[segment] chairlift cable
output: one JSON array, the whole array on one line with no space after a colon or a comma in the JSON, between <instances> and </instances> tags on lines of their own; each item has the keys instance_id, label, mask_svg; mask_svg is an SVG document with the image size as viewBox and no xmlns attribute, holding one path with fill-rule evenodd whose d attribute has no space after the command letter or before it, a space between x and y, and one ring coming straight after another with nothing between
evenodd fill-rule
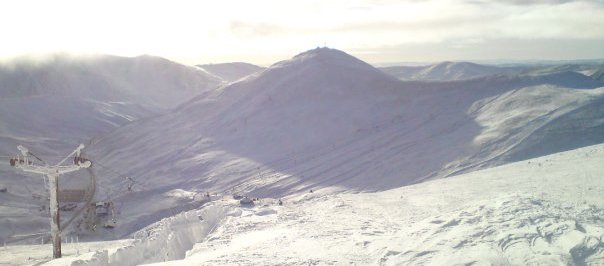
<instances>
[{"instance_id":1,"label":"chairlift cable","mask_svg":"<svg viewBox=\"0 0 604 266\"><path fill-rule=\"evenodd\" d=\"M28 154L32 156L38 160L46 165L48 165L48 163L37 156L30 151L28 151Z\"/></svg>"}]
</instances>

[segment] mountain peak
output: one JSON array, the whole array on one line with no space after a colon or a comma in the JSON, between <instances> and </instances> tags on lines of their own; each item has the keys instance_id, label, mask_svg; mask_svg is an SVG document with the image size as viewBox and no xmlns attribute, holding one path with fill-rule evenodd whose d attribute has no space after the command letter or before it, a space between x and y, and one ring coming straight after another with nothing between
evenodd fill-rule
<instances>
[{"instance_id":1,"label":"mountain peak","mask_svg":"<svg viewBox=\"0 0 604 266\"><path fill-rule=\"evenodd\" d=\"M274 65L279 66L291 65L300 64L304 64L309 62L326 63L335 63L344 64L351 61L355 62L357 61L361 61L346 53L342 51L325 47L320 47L313 49L309 50L296 55L290 59L279 62Z\"/></svg>"},{"instance_id":2,"label":"mountain peak","mask_svg":"<svg viewBox=\"0 0 604 266\"><path fill-rule=\"evenodd\" d=\"M301 68L314 67L322 69L326 67L335 67L343 69L372 72L374 73L383 74L382 72L369 64L347 53L340 50L324 47L317 47L317 48L306 51L299 54L288 60L282 61L275 64L270 67L271 69L284 68Z\"/></svg>"},{"instance_id":3,"label":"mountain peak","mask_svg":"<svg viewBox=\"0 0 604 266\"><path fill-rule=\"evenodd\" d=\"M353 57L348 54L340 50L326 47L317 47L317 48L306 51L294 56L294 58L302 59L304 58L323 57L338 58Z\"/></svg>"},{"instance_id":4,"label":"mountain peak","mask_svg":"<svg viewBox=\"0 0 604 266\"><path fill-rule=\"evenodd\" d=\"M315 60L328 61L332 63L339 63L343 64L350 63L357 63L355 64L361 63L365 65L369 65L364 62L351 55L348 54L340 50L330 48L326 47L317 47L317 48L306 51L299 54L293 57L293 60L298 60L302 61Z\"/></svg>"}]
</instances>

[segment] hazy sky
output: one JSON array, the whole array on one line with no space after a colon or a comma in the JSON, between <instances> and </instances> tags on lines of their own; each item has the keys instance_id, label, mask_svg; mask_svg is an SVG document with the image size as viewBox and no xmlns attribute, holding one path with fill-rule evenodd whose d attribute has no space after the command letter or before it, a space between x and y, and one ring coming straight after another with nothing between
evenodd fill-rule
<instances>
[{"instance_id":1,"label":"hazy sky","mask_svg":"<svg viewBox=\"0 0 604 266\"><path fill-rule=\"evenodd\" d=\"M343 50L372 63L406 61L418 61L500 59L571 59L604 58L604 0L567 1L563 0L545 0L535 1L513 0L491 1L486 0L432 1L408 0L309 0L301 1L273 0L149 1L62 1L20 1L0 2L0 58L9 58L25 54L41 54L56 52L134 56L142 54L156 55L191 64L200 63L239 61L266 64L288 58L300 52L324 45Z\"/></svg>"}]
</instances>

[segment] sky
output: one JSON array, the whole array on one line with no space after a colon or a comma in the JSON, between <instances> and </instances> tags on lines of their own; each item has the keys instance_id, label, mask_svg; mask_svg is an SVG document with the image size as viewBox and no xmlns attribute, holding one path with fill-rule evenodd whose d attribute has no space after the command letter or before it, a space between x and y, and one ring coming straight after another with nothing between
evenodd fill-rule
<instances>
[{"instance_id":1,"label":"sky","mask_svg":"<svg viewBox=\"0 0 604 266\"><path fill-rule=\"evenodd\" d=\"M242 61L263 65L267 65L319 46L326 46L342 50L371 63L408 62L430 62L446 60L489 60L496 59L533 60L552 59L556 60L604 58L604 0L569 1L565 0L503 0L499 1L477 0L295 0L201 0L141 1L109 0L99 1L65 0L43 1L22 0L0 2L0 58L7 59L26 55L33 56L52 53L91 54L110 54L123 56L156 55L187 64L197 64Z\"/></svg>"}]
</instances>

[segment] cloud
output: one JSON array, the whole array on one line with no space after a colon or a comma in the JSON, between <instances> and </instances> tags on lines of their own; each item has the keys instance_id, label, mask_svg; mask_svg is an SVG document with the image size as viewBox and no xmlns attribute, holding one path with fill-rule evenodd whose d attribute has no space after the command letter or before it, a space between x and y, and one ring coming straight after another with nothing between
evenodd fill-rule
<instances>
[{"instance_id":1,"label":"cloud","mask_svg":"<svg viewBox=\"0 0 604 266\"><path fill-rule=\"evenodd\" d=\"M230 32L238 36L243 37L253 37L255 38L260 37L264 37L282 34L288 31L284 28L276 24L260 23L249 22L237 21L231 21L229 27Z\"/></svg>"},{"instance_id":2,"label":"cloud","mask_svg":"<svg viewBox=\"0 0 604 266\"><path fill-rule=\"evenodd\" d=\"M551 38L536 39L532 40L511 38L489 38L470 41L466 39L452 39L437 43L413 43L375 47L371 53L355 53L356 49L351 49L352 54L370 62L378 63L393 62L427 62L467 60L511 59L526 60L561 60L584 59L604 58L604 39L595 40ZM362 48L357 50L363 52Z\"/></svg>"},{"instance_id":3,"label":"cloud","mask_svg":"<svg viewBox=\"0 0 604 266\"><path fill-rule=\"evenodd\" d=\"M69 0L50 1L38 4L31 0L13 1L3 6L4 16L0 16L1 33L0 56L61 51L81 53L106 53L127 56L151 54L173 58L210 58L217 63L223 58L246 60L262 55L264 63L271 57L276 60L325 43L336 48L375 51L384 47L395 47L403 45L419 45L460 49L488 40L501 39L524 41L548 39L591 42L604 39L604 2L596 0L571 1L563 0L542 0L532 1L510 0L491 1L481 0L323 0L288 1L274 0L239 1L235 0L211 1L180 0L170 1L127 1L107 0L92 6L81 1ZM578 55L580 51L567 51Z\"/></svg>"}]
</instances>

